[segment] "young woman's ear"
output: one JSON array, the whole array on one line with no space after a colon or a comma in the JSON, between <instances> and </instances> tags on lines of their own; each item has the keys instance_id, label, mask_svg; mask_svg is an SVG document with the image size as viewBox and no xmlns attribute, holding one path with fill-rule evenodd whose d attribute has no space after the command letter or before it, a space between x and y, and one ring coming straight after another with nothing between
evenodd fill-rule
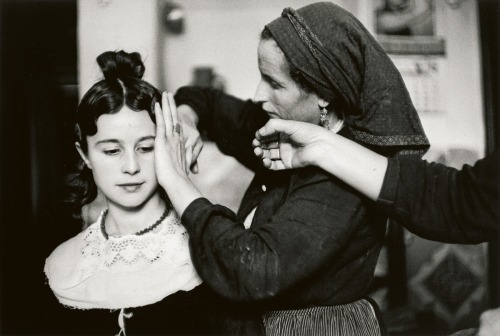
<instances>
[{"instance_id":1,"label":"young woman's ear","mask_svg":"<svg viewBox=\"0 0 500 336\"><path fill-rule=\"evenodd\" d=\"M80 144L79 142L75 142L75 146L79 154L86 165L89 169L92 169L90 162L85 154L81 148Z\"/></svg>"}]
</instances>

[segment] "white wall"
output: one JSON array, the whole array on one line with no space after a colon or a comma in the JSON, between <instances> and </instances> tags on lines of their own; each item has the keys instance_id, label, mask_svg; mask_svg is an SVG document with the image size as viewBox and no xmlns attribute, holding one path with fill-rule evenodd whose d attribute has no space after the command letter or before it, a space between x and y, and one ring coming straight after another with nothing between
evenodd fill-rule
<instances>
[{"instance_id":1,"label":"white wall","mask_svg":"<svg viewBox=\"0 0 500 336\"><path fill-rule=\"evenodd\" d=\"M166 70L166 87L173 92L181 86L191 83L192 79L192 69L196 66L212 66L218 74L225 79L227 92L242 98L252 98L260 77L257 65L257 49L260 33L266 24L281 15L283 8L287 7L298 8L317 1L305 0L211 0L184 0L176 2L185 9L185 33L178 36L166 33L164 37L164 66ZM355 1L332 1L351 11L355 7Z\"/></svg>"},{"instance_id":2,"label":"white wall","mask_svg":"<svg viewBox=\"0 0 500 336\"><path fill-rule=\"evenodd\" d=\"M444 37L446 42L446 55L440 63L439 91L442 111L435 114L422 114L421 119L432 146L428 157L431 159L454 148L467 149L476 153L478 157L471 156L455 157L448 156L447 164L459 167L463 163L471 163L476 159L485 155L485 135L481 71L479 25L476 1L462 1L459 8L453 9L443 1L436 1L437 23L436 21L437 34Z\"/></svg>"},{"instance_id":3,"label":"white wall","mask_svg":"<svg viewBox=\"0 0 500 336\"><path fill-rule=\"evenodd\" d=\"M124 50L128 52L136 51L140 53L146 66L146 71L143 78L154 85L158 85L162 80L163 69L161 69L159 41L158 0L78 0L78 71L80 88L79 93L80 97L97 81L103 77L95 60L98 55L105 51L113 51Z\"/></svg>"}]
</instances>

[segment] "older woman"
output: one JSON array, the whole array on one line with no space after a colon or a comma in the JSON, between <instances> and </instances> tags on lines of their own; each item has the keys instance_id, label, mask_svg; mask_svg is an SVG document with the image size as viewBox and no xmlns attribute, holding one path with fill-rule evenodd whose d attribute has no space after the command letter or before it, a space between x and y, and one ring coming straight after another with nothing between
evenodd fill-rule
<instances>
[{"instance_id":1,"label":"older woman","mask_svg":"<svg viewBox=\"0 0 500 336\"><path fill-rule=\"evenodd\" d=\"M378 335L383 333L382 321L377 317L375 304L367 298L379 252L384 238L386 218L373 208L371 202L353 189L321 169L312 167L275 172L265 169L253 152L252 142L255 132L271 118L298 120L322 126L389 156L424 153L429 146L415 110L399 73L379 45L354 16L334 4L325 2L309 5L298 10L284 9L282 16L265 26L258 49L259 68L262 78L257 89L254 102L241 100L210 89L182 88L176 93L177 111L172 96L164 96L163 111L158 107L156 113L164 115L164 123L158 123L156 151L158 182L164 187L190 236L191 255L196 268L204 282L220 295L232 302L227 310L229 319L234 319L235 332L255 334L255 328L261 328L269 335ZM212 204L200 194L187 177L183 150L178 148L186 136L188 162L193 161L200 147L196 139L200 136L194 126L207 134L222 150L255 171L255 177L244 196L237 214L222 206ZM272 157L280 155L277 149Z\"/></svg>"}]
</instances>

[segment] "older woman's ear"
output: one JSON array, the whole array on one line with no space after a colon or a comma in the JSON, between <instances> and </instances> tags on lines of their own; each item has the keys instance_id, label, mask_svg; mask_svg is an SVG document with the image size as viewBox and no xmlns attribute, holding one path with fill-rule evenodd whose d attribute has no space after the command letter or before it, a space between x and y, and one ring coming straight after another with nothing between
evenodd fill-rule
<instances>
[{"instance_id":1,"label":"older woman's ear","mask_svg":"<svg viewBox=\"0 0 500 336\"><path fill-rule=\"evenodd\" d=\"M321 98L320 98L318 102L319 107L322 109L328 107L329 103L329 102Z\"/></svg>"}]
</instances>

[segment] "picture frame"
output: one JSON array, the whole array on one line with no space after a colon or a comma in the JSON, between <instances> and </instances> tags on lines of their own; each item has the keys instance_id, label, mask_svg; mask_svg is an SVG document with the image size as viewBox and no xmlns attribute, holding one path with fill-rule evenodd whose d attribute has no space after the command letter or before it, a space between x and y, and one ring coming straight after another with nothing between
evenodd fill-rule
<instances>
[{"instance_id":1,"label":"picture frame","mask_svg":"<svg viewBox=\"0 0 500 336\"><path fill-rule=\"evenodd\" d=\"M446 48L444 38L436 36L436 25L435 0L375 0L373 8L374 20L374 31L380 44L388 54L405 55L445 55Z\"/></svg>"}]
</instances>

